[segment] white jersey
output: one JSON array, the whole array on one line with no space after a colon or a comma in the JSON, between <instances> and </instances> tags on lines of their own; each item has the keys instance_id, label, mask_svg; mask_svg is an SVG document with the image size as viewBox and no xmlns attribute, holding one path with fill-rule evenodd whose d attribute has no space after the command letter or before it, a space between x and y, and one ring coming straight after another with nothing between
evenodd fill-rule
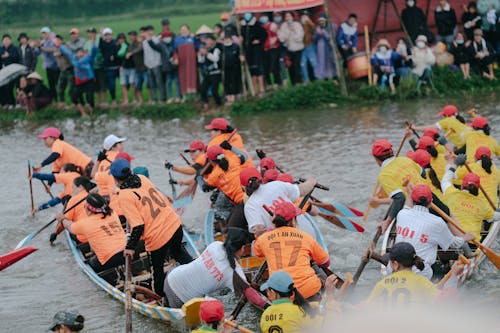
<instances>
[{"instance_id":1,"label":"white jersey","mask_svg":"<svg viewBox=\"0 0 500 333\"><path fill-rule=\"evenodd\" d=\"M200 297L224 288L228 288L234 291L233 284L233 270L230 266L223 243L219 241L215 241L209 245L197 259L187 264L176 267L166 277L171 288L182 302L186 302L193 298ZM245 282L246 280L245 274L236 261L236 271Z\"/></svg>"},{"instance_id":2,"label":"white jersey","mask_svg":"<svg viewBox=\"0 0 500 333\"><path fill-rule=\"evenodd\" d=\"M417 255L424 259L425 268L421 271L414 267L413 271L430 279L433 273L431 266L436 261L438 245L444 250L447 250L456 239L452 234L445 223L441 218L431 214L428 208L416 204L413 208L406 206L398 213L396 221L397 230L396 243L403 242L408 242L414 246Z\"/></svg>"},{"instance_id":3,"label":"white jersey","mask_svg":"<svg viewBox=\"0 0 500 333\"><path fill-rule=\"evenodd\" d=\"M300 191L298 185L279 181L274 181L269 183L260 185L258 189L250 196L244 207L244 211L245 217L248 223L249 232L253 233L255 225L263 225L266 227L272 227L272 219L268 213L262 206L265 205L272 208L274 202L281 199L292 203L298 200L300 196Z\"/></svg>"}]
</instances>

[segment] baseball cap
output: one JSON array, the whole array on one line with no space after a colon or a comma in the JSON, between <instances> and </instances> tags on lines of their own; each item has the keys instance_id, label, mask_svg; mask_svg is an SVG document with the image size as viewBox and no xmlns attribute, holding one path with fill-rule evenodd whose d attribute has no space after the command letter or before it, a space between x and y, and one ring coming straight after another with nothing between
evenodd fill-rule
<instances>
[{"instance_id":1,"label":"baseball cap","mask_svg":"<svg viewBox=\"0 0 500 333\"><path fill-rule=\"evenodd\" d=\"M50 33L51 31L49 27L45 26L41 28L40 32L43 33Z\"/></svg>"},{"instance_id":2,"label":"baseball cap","mask_svg":"<svg viewBox=\"0 0 500 333\"><path fill-rule=\"evenodd\" d=\"M222 14L221 12L220 19L222 21L228 21L230 18L230 14L227 12L223 12Z\"/></svg>"},{"instance_id":3,"label":"baseball cap","mask_svg":"<svg viewBox=\"0 0 500 333\"><path fill-rule=\"evenodd\" d=\"M269 169L264 172L263 179L263 183L267 183L272 181L277 180L277 178L279 174L277 170L273 169Z\"/></svg>"},{"instance_id":4,"label":"baseball cap","mask_svg":"<svg viewBox=\"0 0 500 333\"><path fill-rule=\"evenodd\" d=\"M462 187L466 187L470 184L472 184L476 187L478 188L480 185L480 178L477 174L471 173L469 173L465 175L462 182Z\"/></svg>"},{"instance_id":5,"label":"baseball cap","mask_svg":"<svg viewBox=\"0 0 500 333\"><path fill-rule=\"evenodd\" d=\"M488 125L488 121L485 117L479 116L475 116L477 117L474 117L472 122L468 124L469 126L477 128L482 129L487 125Z\"/></svg>"},{"instance_id":6,"label":"baseball cap","mask_svg":"<svg viewBox=\"0 0 500 333\"><path fill-rule=\"evenodd\" d=\"M192 141L188 149L184 150L185 153L191 152L199 150L205 151L206 149L206 147L203 141L199 140L196 140Z\"/></svg>"},{"instance_id":7,"label":"baseball cap","mask_svg":"<svg viewBox=\"0 0 500 333\"><path fill-rule=\"evenodd\" d=\"M392 154L393 152L392 144L387 140L383 139L379 139L381 140L376 140L372 145L372 147L371 154L377 157L380 157Z\"/></svg>"},{"instance_id":8,"label":"baseball cap","mask_svg":"<svg viewBox=\"0 0 500 333\"><path fill-rule=\"evenodd\" d=\"M292 277L286 272L282 270L278 270L273 273L265 283L260 286L260 290L263 292L268 289L272 289L284 293L290 292L294 283Z\"/></svg>"},{"instance_id":9,"label":"baseball cap","mask_svg":"<svg viewBox=\"0 0 500 333\"><path fill-rule=\"evenodd\" d=\"M431 159L431 157L430 153L423 149L419 149L414 152L409 151L406 155L416 163L422 167L422 168L426 168L430 163Z\"/></svg>"},{"instance_id":10,"label":"baseball cap","mask_svg":"<svg viewBox=\"0 0 500 333\"><path fill-rule=\"evenodd\" d=\"M219 159L220 155L223 155L223 151L221 147L217 145L216 145L209 147L207 150L206 157L210 160L214 161L218 159Z\"/></svg>"},{"instance_id":11,"label":"baseball cap","mask_svg":"<svg viewBox=\"0 0 500 333\"><path fill-rule=\"evenodd\" d=\"M126 39L126 37L124 33L118 33L116 37L116 39Z\"/></svg>"},{"instance_id":12,"label":"baseball cap","mask_svg":"<svg viewBox=\"0 0 500 333\"><path fill-rule=\"evenodd\" d=\"M382 256L382 260L387 262L388 260L395 261L401 264L405 267L411 267L414 261L416 254L415 248L409 243L405 242L401 242L395 244L392 248L389 253L387 253Z\"/></svg>"},{"instance_id":13,"label":"baseball cap","mask_svg":"<svg viewBox=\"0 0 500 333\"><path fill-rule=\"evenodd\" d=\"M149 171L147 167L143 166L138 166L133 169L133 174L138 175L142 175L148 178L149 178Z\"/></svg>"},{"instance_id":14,"label":"baseball cap","mask_svg":"<svg viewBox=\"0 0 500 333\"><path fill-rule=\"evenodd\" d=\"M130 162L123 158L117 158L111 163L110 168L109 174L114 176L115 177L125 177L131 174L130 166Z\"/></svg>"},{"instance_id":15,"label":"baseball cap","mask_svg":"<svg viewBox=\"0 0 500 333\"><path fill-rule=\"evenodd\" d=\"M424 129L423 136L427 136L432 138L435 139L436 135L439 135L439 130L433 127L431 128L429 128L425 130Z\"/></svg>"},{"instance_id":16,"label":"baseball cap","mask_svg":"<svg viewBox=\"0 0 500 333\"><path fill-rule=\"evenodd\" d=\"M112 34L112 29L110 28L104 28L102 33L104 34L102 35L111 34Z\"/></svg>"},{"instance_id":17,"label":"baseball cap","mask_svg":"<svg viewBox=\"0 0 500 333\"><path fill-rule=\"evenodd\" d=\"M170 24L170 20L167 18L163 19L161 21L162 26L163 25L168 25Z\"/></svg>"},{"instance_id":18,"label":"baseball cap","mask_svg":"<svg viewBox=\"0 0 500 333\"><path fill-rule=\"evenodd\" d=\"M422 136L419 141L416 147L419 149L426 149L429 147L435 147L435 143L434 139L428 136Z\"/></svg>"},{"instance_id":19,"label":"baseball cap","mask_svg":"<svg viewBox=\"0 0 500 333\"><path fill-rule=\"evenodd\" d=\"M454 105L447 105L443 107L442 111L441 111L436 114L441 115L448 117L454 116L455 115L459 113L458 108Z\"/></svg>"},{"instance_id":20,"label":"baseball cap","mask_svg":"<svg viewBox=\"0 0 500 333\"><path fill-rule=\"evenodd\" d=\"M264 157L260 162L260 168L263 169L265 168L269 170L270 169L274 169L276 168L276 164L274 160L272 158L268 157Z\"/></svg>"},{"instance_id":21,"label":"baseball cap","mask_svg":"<svg viewBox=\"0 0 500 333\"><path fill-rule=\"evenodd\" d=\"M79 34L79 30L76 28L71 28L69 33L72 34Z\"/></svg>"},{"instance_id":22,"label":"baseball cap","mask_svg":"<svg viewBox=\"0 0 500 333\"><path fill-rule=\"evenodd\" d=\"M22 32L21 32L18 37L17 40L19 41L23 38L29 39L28 35L26 34L28 33Z\"/></svg>"},{"instance_id":23,"label":"baseball cap","mask_svg":"<svg viewBox=\"0 0 500 333\"><path fill-rule=\"evenodd\" d=\"M38 137L43 139L49 137L59 138L61 134L61 133L57 128L53 127L49 127L45 129L44 130Z\"/></svg>"},{"instance_id":24,"label":"baseball cap","mask_svg":"<svg viewBox=\"0 0 500 333\"><path fill-rule=\"evenodd\" d=\"M287 173L281 173L283 174L279 174L276 180L278 181L287 182L293 184L294 184L294 180L291 174Z\"/></svg>"},{"instance_id":25,"label":"baseball cap","mask_svg":"<svg viewBox=\"0 0 500 333\"><path fill-rule=\"evenodd\" d=\"M224 316L224 308L223 303L219 300L205 300L201 302L199 311L200 319L204 321L209 323L218 322L222 320Z\"/></svg>"},{"instance_id":26,"label":"baseball cap","mask_svg":"<svg viewBox=\"0 0 500 333\"><path fill-rule=\"evenodd\" d=\"M103 145L103 148L107 150L110 150L115 144L123 142L127 140L127 138L120 138L113 134L109 135L104 139Z\"/></svg>"},{"instance_id":27,"label":"baseball cap","mask_svg":"<svg viewBox=\"0 0 500 333\"><path fill-rule=\"evenodd\" d=\"M421 203L425 200L427 204L431 202L432 202L432 192L428 185L418 184L420 185L415 185L412 191L411 196L413 202L417 203Z\"/></svg>"},{"instance_id":28,"label":"baseball cap","mask_svg":"<svg viewBox=\"0 0 500 333\"><path fill-rule=\"evenodd\" d=\"M95 27L91 27L87 29L86 32L89 33L97 33L97 29Z\"/></svg>"},{"instance_id":29,"label":"baseball cap","mask_svg":"<svg viewBox=\"0 0 500 333\"><path fill-rule=\"evenodd\" d=\"M210 130L214 130L212 129L219 130L227 130L228 126L228 122L226 119L222 118L214 118L211 122L211 123L205 126L205 129Z\"/></svg>"},{"instance_id":30,"label":"baseball cap","mask_svg":"<svg viewBox=\"0 0 500 333\"><path fill-rule=\"evenodd\" d=\"M75 326L81 329L83 328L84 322L84 317L77 312L64 311L60 311L55 314L51 323L49 327L49 330L54 331L56 327L62 324L67 325Z\"/></svg>"},{"instance_id":31,"label":"baseball cap","mask_svg":"<svg viewBox=\"0 0 500 333\"><path fill-rule=\"evenodd\" d=\"M488 147L482 146L478 148L477 149L475 155L475 159L478 160L482 158L482 156L486 156L485 155L490 158L491 158L492 154L491 155L491 151Z\"/></svg>"},{"instance_id":32,"label":"baseball cap","mask_svg":"<svg viewBox=\"0 0 500 333\"><path fill-rule=\"evenodd\" d=\"M128 161L129 163L133 160L135 159L135 158L126 152L119 152L115 157L115 159L124 159Z\"/></svg>"},{"instance_id":33,"label":"baseball cap","mask_svg":"<svg viewBox=\"0 0 500 333\"><path fill-rule=\"evenodd\" d=\"M273 202L273 206L274 216L280 216L286 220L286 221L290 221L291 220L295 217L301 214L301 210L297 207L291 202L282 200L282 201Z\"/></svg>"},{"instance_id":34,"label":"baseball cap","mask_svg":"<svg viewBox=\"0 0 500 333\"><path fill-rule=\"evenodd\" d=\"M240 184L243 186L248 186L251 178L256 178L258 182L259 181L263 178L262 177L259 171L254 167L247 167L240 172Z\"/></svg>"}]
</instances>

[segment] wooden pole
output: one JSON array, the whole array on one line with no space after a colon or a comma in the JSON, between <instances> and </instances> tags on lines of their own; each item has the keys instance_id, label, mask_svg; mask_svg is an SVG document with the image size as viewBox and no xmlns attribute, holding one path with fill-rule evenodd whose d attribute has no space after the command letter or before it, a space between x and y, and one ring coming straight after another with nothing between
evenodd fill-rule
<instances>
[{"instance_id":1,"label":"wooden pole","mask_svg":"<svg viewBox=\"0 0 500 333\"><path fill-rule=\"evenodd\" d=\"M132 333L132 285L132 280L131 257L127 254L125 257L125 286L124 284L125 298L125 333ZM127 223L128 232L130 228ZM127 235L127 239L130 237Z\"/></svg>"},{"instance_id":2,"label":"wooden pole","mask_svg":"<svg viewBox=\"0 0 500 333\"><path fill-rule=\"evenodd\" d=\"M324 0L323 4L324 6L325 13L327 17L327 26L330 36L331 36L330 41L330 45L332 48L333 56L335 64L336 71L340 82L341 94L344 96L348 96L348 93L344 73L343 69L340 65L338 54L338 50L336 40L336 34L335 29L333 29L328 5L327 0Z\"/></svg>"},{"instance_id":3,"label":"wooden pole","mask_svg":"<svg viewBox=\"0 0 500 333\"><path fill-rule=\"evenodd\" d=\"M35 212L34 200L33 195L32 176L32 172L31 168L30 161L28 161L28 173L29 187L30 195L31 211L31 215L34 216Z\"/></svg>"},{"instance_id":4,"label":"wooden pole","mask_svg":"<svg viewBox=\"0 0 500 333\"><path fill-rule=\"evenodd\" d=\"M369 34L368 27L366 24L364 27L365 44L366 54L368 65L368 82L369 86L372 86L373 84L372 69L370 61L371 56L370 39Z\"/></svg>"}]
</instances>

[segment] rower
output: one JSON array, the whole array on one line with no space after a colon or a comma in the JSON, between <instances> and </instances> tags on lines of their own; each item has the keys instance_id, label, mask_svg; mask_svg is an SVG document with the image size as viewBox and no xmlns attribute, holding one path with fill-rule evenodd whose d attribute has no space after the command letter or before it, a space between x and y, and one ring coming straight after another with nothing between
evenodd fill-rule
<instances>
[{"instance_id":1,"label":"rower","mask_svg":"<svg viewBox=\"0 0 500 333\"><path fill-rule=\"evenodd\" d=\"M77 312L73 311L58 311L54 316L50 326L49 325L49 330L54 332L61 333L76 333L81 331L84 327L84 317Z\"/></svg>"},{"instance_id":2,"label":"rower","mask_svg":"<svg viewBox=\"0 0 500 333\"><path fill-rule=\"evenodd\" d=\"M48 127L38 137L44 140L45 146L51 149L52 153L43 161L32 169L36 172L39 172L42 167L53 163L52 173L58 173L65 164L71 163L81 168L83 174L90 177L90 174L93 167L93 163L92 159L70 144L64 141L64 137L58 129L54 127Z\"/></svg>"},{"instance_id":3,"label":"rower","mask_svg":"<svg viewBox=\"0 0 500 333\"><path fill-rule=\"evenodd\" d=\"M479 116L476 116L470 124L469 124L474 130L464 134L464 138L466 147L465 153L467 157L467 162L471 163L475 163L475 154L478 148L482 146L488 147L492 153L493 153L498 157L500 157L500 146L495 138L493 138L490 134L491 129L489 125L488 121L485 117Z\"/></svg>"},{"instance_id":4,"label":"rower","mask_svg":"<svg viewBox=\"0 0 500 333\"><path fill-rule=\"evenodd\" d=\"M262 176L263 176L263 184L264 184L277 180L279 173L277 170L273 169L269 169L264 172Z\"/></svg>"},{"instance_id":5,"label":"rower","mask_svg":"<svg viewBox=\"0 0 500 333\"><path fill-rule=\"evenodd\" d=\"M457 107L453 105L447 105L437 114L444 117L436 123L432 125L420 126L413 126L412 129L419 131L424 131L429 128L435 128L445 133L447 139L454 145L459 149L466 145L462 135L471 129L465 125L465 119L460 115Z\"/></svg>"},{"instance_id":6,"label":"rower","mask_svg":"<svg viewBox=\"0 0 500 333\"><path fill-rule=\"evenodd\" d=\"M311 301L318 301L322 298L320 292L322 287L322 283L311 266L311 260L323 267L328 268L330 262L328 253L307 233L296 228L296 216L300 215L301 211L291 202L283 200L276 200L272 205L274 216L272 222L275 228L263 234L255 241L253 250L256 256L265 257L268 264L269 273L272 274L279 270L283 270L291 275L295 284L301 295Z\"/></svg>"},{"instance_id":7,"label":"rower","mask_svg":"<svg viewBox=\"0 0 500 333\"><path fill-rule=\"evenodd\" d=\"M262 177L259 171L254 167L242 169L240 176L240 183L249 198L245 204L244 209L244 214L248 224L248 230L257 237L263 233L267 227L271 226L269 215L263 207L263 205L272 206L273 202L281 198L284 200L292 203L298 200L300 196L304 196L311 191L316 183L315 179L309 179L305 182L300 184L291 184L279 181L274 181L267 184L262 184Z\"/></svg>"},{"instance_id":8,"label":"rower","mask_svg":"<svg viewBox=\"0 0 500 333\"><path fill-rule=\"evenodd\" d=\"M220 332L218 331L223 330L224 316L225 316L223 303L219 300L206 300L202 301L200 305L199 314L201 325L198 329L192 330L191 333L193 333Z\"/></svg>"},{"instance_id":9,"label":"rower","mask_svg":"<svg viewBox=\"0 0 500 333\"><path fill-rule=\"evenodd\" d=\"M211 123L205 126L205 129L210 130L210 141L207 146L207 149L215 145L219 146L226 150L232 150L232 147L234 147L245 154L247 157L246 161L242 162L243 167L249 167L254 165L253 162L244 146L243 140L240 134L237 133L233 134L234 128L228 124L227 120L223 118L214 118ZM227 140L232 134L232 136L229 143Z\"/></svg>"},{"instance_id":10,"label":"rower","mask_svg":"<svg viewBox=\"0 0 500 333\"><path fill-rule=\"evenodd\" d=\"M267 333L284 332L297 333L307 331L314 331L313 328L319 328L315 309L313 309L309 303L301 294L297 289L291 275L283 270L278 270L270 275L269 279L260 287L261 291L265 292L268 298L273 303L261 314L260 327L262 332Z\"/></svg>"},{"instance_id":11,"label":"rower","mask_svg":"<svg viewBox=\"0 0 500 333\"><path fill-rule=\"evenodd\" d=\"M445 199L441 190L441 184L434 170L431 165L431 155L427 151L422 149L419 149L413 152L411 151L405 155L410 158L422 168L422 177L426 180L426 184L431 188L432 193L438 197L441 202Z\"/></svg>"},{"instance_id":12,"label":"rower","mask_svg":"<svg viewBox=\"0 0 500 333\"><path fill-rule=\"evenodd\" d=\"M110 164L115 160L117 154L124 152L125 148L123 142L128 139L118 137L113 134L110 134L105 138L102 147L104 148L99 152L90 176L95 180L100 194L105 197L110 195L114 187L114 179L109 173Z\"/></svg>"},{"instance_id":13,"label":"rower","mask_svg":"<svg viewBox=\"0 0 500 333\"><path fill-rule=\"evenodd\" d=\"M124 264L124 257L123 253L126 243L126 236L118 217L112 210L105 199L97 193L92 193L87 196L86 202L84 206L87 217L75 223L67 219L63 213L59 213L56 218L70 232L87 240L96 256L89 260L89 264L96 273Z\"/></svg>"},{"instance_id":14,"label":"rower","mask_svg":"<svg viewBox=\"0 0 500 333\"><path fill-rule=\"evenodd\" d=\"M54 183L59 184L63 184L64 188L62 192L57 196L47 202L42 204L35 209L33 213L52 207L60 203L62 203L64 206L71 197L73 182L76 178L81 176L81 168L71 163L67 163L63 168L61 173L54 174L52 173L47 174L39 173L33 173L32 177L44 181L48 181L49 186Z\"/></svg>"},{"instance_id":15,"label":"rower","mask_svg":"<svg viewBox=\"0 0 500 333\"><path fill-rule=\"evenodd\" d=\"M225 242L216 241L210 244L198 258L187 264L178 266L167 272L164 283L164 289L166 304L172 308L180 308L183 304L192 299L227 289L241 293L252 303L261 308L266 307L266 300L254 289L250 285L247 281L243 271L237 260L243 254L245 245L250 242L250 236L246 230L235 228L229 228Z\"/></svg>"},{"instance_id":16,"label":"rower","mask_svg":"<svg viewBox=\"0 0 500 333\"><path fill-rule=\"evenodd\" d=\"M206 165L207 161L206 156L206 147L203 141L197 140L193 140L190 145L189 148L184 150L185 153L189 153L191 158L194 163L190 165L181 167L174 165L166 160L164 165L167 170L171 170L182 174L189 175L195 175L197 171L202 169ZM178 182L179 185L188 185L193 183L194 178L192 178L187 180Z\"/></svg>"},{"instance_id":17,"label":"rower","mask_svg":"<svg viewBox=\"0 0 500 333\"><path fill-rule=\"evenodd\" d=\"M432 201L432 192L428 185L417 185L412 188L407 189L409 196L407 196L405 207L398 214L396 220L397 234L395 243L405 242L410 243L415 249L417 255L423 259L425 266L423 270L412 269L416 273L422 275L429 279L433 277L433 265L436 261L438 246L445 251L449 248L459 248L463 246L465 242L473 240L474 236L469 233L458 237L453 235L444 221L440 218L430 213L428 208Z\"/></svg>"},{"instance_id":18,"label":"rower","mask_svg":"<svg viewBox=\"0 0 500 333\"><path fill-rule=\"evenodd\" d=\"M264 176L264 173L269 170L276 170L276 164L274 160L270 157L263 157L260 162L259 166L260 170L262 176Z\"/></svg>"},{"instance_id":19,"label":"rower","mask_svg":"<svg viewBox=\"0 0 500 333\"><path fill-rule=\"evenodd\" d=\"M401 306L405 306L429 304L433 302L440 297L440 293L436 286L428 279L413 272L411 267L415 266L420 270L424 269L424 263L422 258L417 255L414 246L406 242L402 242L394 245L389 253L385 254L381 260L387 262L391 268L393 273L385 277L376 284L371 293L367 301L370 303L383 306L390 309L395 309ZM457 276L461 273L463 266L456 261L452 267L452 277L444 284L444 289L456 289L458 282Z\"/></svg>"},{"instance_id":20,"label":"rower","mask_svg":"<svg viewBox=\"0 0 500 333\"><path fill-rule=\"evenodd\" d=\"M141 238L145 240L146 250L151 253L154 285L154 290L159 296L164 296L163 289L164 275L163 266L169 253L178 263L183 264L191 262L192 258L182 246L183 231L180 219L167 197L160 192L145 176L132 174L129 161L118 157L110 166L110 172L119 188L118 201L121 210L132 230L124 254L133 257L137 246Z\"/></svg>"},{"instance_id":21,"label":"rower","mask_svg":"<svg viewBox=\"0 0 500 333\"><path fill-rule=\"evenodd\" d=\"M442 154L439 153L436 147L436 144L433 138L426 136L422 136L418 142L416 148L426 150L431 156L431 165L433 169L436 173L438 179L442 179L445 169L446 165L446 161L444 158L444 153Z\"/></svg>"}]
</instances>

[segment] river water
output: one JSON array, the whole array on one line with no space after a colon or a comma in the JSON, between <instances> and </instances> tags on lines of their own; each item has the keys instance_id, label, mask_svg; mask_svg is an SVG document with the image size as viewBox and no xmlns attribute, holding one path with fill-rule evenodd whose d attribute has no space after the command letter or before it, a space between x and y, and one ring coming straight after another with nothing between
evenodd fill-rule
<instances>
[{"instance_id":1,"label":"river water","mask_svg":"<svg viewBox=\"0 0 500 333\"><path fill-rule=\"evenodd\" d=\"M446 102L437 100L423 100L410 103L391 103L378 106L334 108L306 112L270 113L258 115L229 116L231 124L238 128L253 156L255 148L261 148L276 160L280 167L298 177L314 176L320 183L330 186L331 192L316 190L315 195L325 201L338 200L364 211L379 170L369 153L372 141L379 138L387 138L397 147L402 137L405 119L421 125L437 121L436 113ZM67 141L89 154L95 156L105 136L111 133L128 137L125 149L136 158L134 165L144 165L149 167L151 178L160 189L170 194L167 175L162 163L167 158L175 164L184 164L178 154L194 139L208 140L208 133L202 128L212 117L199 117L194 119L163 121L139 120L131 118L85 120L66 120L53 123L0 123L0 173L2 177L2 195L0 201L0 253L7 253L26 235L51 220L56 213L55 208L44 211L31 219L26 164L28 159L38 164L50 152L36 136L45 126L57 126L64 132ZM38 332L46 330L54 313L62 309L78 309L86 318L86 332L122 332L124 327L124 312L122 306L98 288L80 271L67 247L64 237L60 236L53 248L48 245L50 231L46 230L32 242L38 251L0 273L0 287L3 293L0 308L0 332ZM372 210L364 234L349 233L318 219L318 224L327 241L334 271L343 276L347 271L354 272L365 249L374 232L376 221L382 217L384 209ZM493 301L497 306L500 298L500 274L491 264L484 262L476 274L466 284L464 290ZM497 94L477 97L465 96L454 101L462 111L476 106L478 112L488 117L493 127L492 135L500 140L500 104ZM201 230L208 201L208 195L198 192L193 205L182 218L186 225ZM379 278L379 266L373 263L368 265L360 280L358 290L362 299ZM166 326L153 320L134 314L133 320L137 332L163 332L169 330ZM38 181L33 183L35 202L39 203L49 198ZM247 308L240 318L249 317L244 322L256 322L254 311ZM226 296L229 311L234 307L235 301ZM500 250L498 240L495 249Z\"/></svg>"}]
</instances>

